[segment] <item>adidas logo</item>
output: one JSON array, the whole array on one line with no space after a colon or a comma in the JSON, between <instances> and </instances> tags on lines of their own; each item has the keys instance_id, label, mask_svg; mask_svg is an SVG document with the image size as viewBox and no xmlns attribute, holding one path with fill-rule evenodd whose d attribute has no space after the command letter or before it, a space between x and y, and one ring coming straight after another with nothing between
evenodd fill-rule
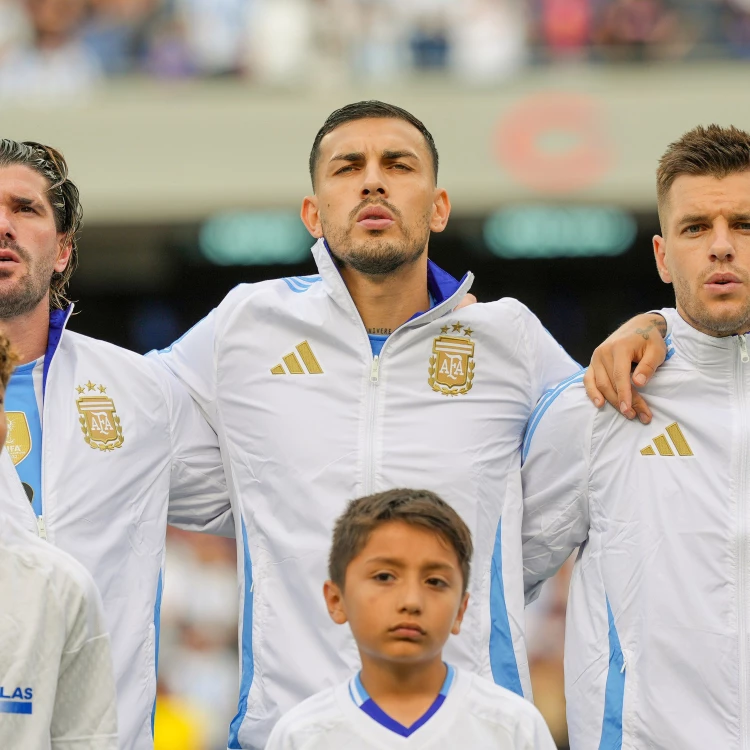
<instances>
[{"instance_id":1,"label":"adidas logo","mask_svg":"<svg viewBox=\"0 0 750 750\"><path fill-rule=\"evenodd\" d=\"M653 439L653 445L648 445L640 450L641 455L648 456L652 456L658 454L662 456L674 456L676 451L678 456L692 456L694 455L678 424L675 422L665 428L666 435L663 433ZM671 440L671 445L666 436L667 434Z\"/></svg>"},{"instance_id":2,"label":"adidas logo","mask_svg":"<svg viewBox=\"0 0 750 750\"><path fill-rule=\"evenodd\" d=\"M299 359L294 351L282 357L283 364L278 364L271 368L271 373L275 375L298 374L322 374L323 370L313 352L307 340L305 340L295 347L296 351L299 355Z\"/></svg>"}]
</instances>

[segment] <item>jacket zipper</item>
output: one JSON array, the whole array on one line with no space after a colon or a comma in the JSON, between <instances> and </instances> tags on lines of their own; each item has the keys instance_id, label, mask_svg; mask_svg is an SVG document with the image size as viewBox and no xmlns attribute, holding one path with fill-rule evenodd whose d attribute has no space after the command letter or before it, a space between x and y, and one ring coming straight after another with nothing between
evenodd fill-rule
<instances>
[{"instance_id":1,"label":"jacket zipper","mask_svg":"<svg viewBox=\"0 0 750 750\"><path fill-rule=\"evenodd\" d=\"M368 390L368 419L365 452L366 465L364 483L364 494L369 495L373 493L374 457L374 449L377 405L377 387L379 383L380 355L374 355L371 366Z\"/></svg>"},{"instance_id":2,"label":"jacket zipper","mask_svg":"<svg viewBox=\"0 0 750 750\"><path fill-rule=\"evenodd\" d=\"M738 528L739 552L738 556L739 596L738 606L739 626L740 705L740 719L741 749L748 750L748 690L750 683L747 660L747 614L748 598L747 594L748 576L746 569L749 560L748 551L748 535L747 512L748 500L746 491L747 473L746 466L747 442L744 365L750 360L745 334L739 334L737 338L740 356L740 360L736 369L736 384L739 404L740 434L739 457L739 476L737 504L738 508Z\"/></svg>"}]
</instances>

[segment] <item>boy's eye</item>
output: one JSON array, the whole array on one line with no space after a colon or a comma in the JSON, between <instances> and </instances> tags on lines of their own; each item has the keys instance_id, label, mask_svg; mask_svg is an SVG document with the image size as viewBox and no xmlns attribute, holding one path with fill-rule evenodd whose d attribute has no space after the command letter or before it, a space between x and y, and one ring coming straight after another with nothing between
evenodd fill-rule
<instances>
[{"instance_id":1,"label":"boy's eye","mask_svg":"<svg viewBox=\"0 0 750 750\"><path fill-rule=\"evenodd\" d=\"M385 572L376 573L373 577L375 580L384 582L389 581L394 579L394 576L390 573Z\"/></svg>"},{"instance_id":2,"label":"boy's eye","mask_svg":"<svg viewBox=\"0 0 750 750\"><path fill-rule=\"evenodd\" d=\"M428 578L427 581L428 585L440 588L448 587L448 582L442 579L438 578Z\"/></svg>"}]
</instances>

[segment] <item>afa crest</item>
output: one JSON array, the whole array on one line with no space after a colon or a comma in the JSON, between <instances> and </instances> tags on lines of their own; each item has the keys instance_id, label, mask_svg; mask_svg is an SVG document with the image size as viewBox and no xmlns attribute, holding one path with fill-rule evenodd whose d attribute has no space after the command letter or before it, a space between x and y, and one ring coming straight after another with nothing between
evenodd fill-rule
<instances>
[{"instance_id":1,"label":"afa crest","mask_svg":"<svg viewBox=\"0 0 750 750\"><path fill-rule=\"evenodd\" d=\"M124 439L119 416L116 412L114 401L106 395L106 387L90 382L76 388L79 395L76 401L77 408L80 415L79 420L85 441L90 447L104 451L111 451L122 446ZM83 395L90 393L93 395Z\"/></svg>"},{"instance_id":2,"label":"afa crest","mask_svg":"<svg viewBox=\"0 0 750 750\"><path fill-rule=\"evenodd\" d=\"M475 368L474 356L475 342L469 337L474 332L471 328L462 326L459 321L450 326L446 324L441 330L442 335L434 339L428 370L428 383L433 390L447 396L455 396L466 393L472 388ZM460 335L447 335L450 329L450 333L456 333Z\"/></svg>"}]
</instances>

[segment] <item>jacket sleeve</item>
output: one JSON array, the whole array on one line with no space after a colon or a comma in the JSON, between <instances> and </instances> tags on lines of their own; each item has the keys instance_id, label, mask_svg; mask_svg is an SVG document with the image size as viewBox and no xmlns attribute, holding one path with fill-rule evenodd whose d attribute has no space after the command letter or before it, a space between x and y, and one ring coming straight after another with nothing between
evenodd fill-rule
<instances>
[{"instance_id":1,"label":"jacket sleeve","mask_svg":"<svg viewBox=\"0 0 750 750\"><path fill-rule=\"evenodd\" d=\"M170 425L173 450L168 519L170 524L186 530L206 532L231 537L235 535L234 524L215 425L216 382L214 353L216 314L215 309L172 345L161 351L149 353L148 357L163 371L167 402L170 408Z\"/></svg>"},{"instance_id":2,"label":"jacket sleeve","mask_svg":"<svg viewBox=\"0 0 750 750\"><path fill-rule=\"evenodd\" d=\"M211 425L215 430L216 373L214 353L216 319L217 311L213 310L180 338L167 348L159 351L150 352L147 356L170 372L192 397Z\"/></svg>"},{"instance_id":3,"label":"jacket sleeve","mask_svg":"<svg viewBox=\"0 0 750 750\"><path fill-rule=\"evenodd\" d=\"M524 585L527 605L537 597L543 581L555 574L574 550L584 542L588 534L589 524L588 488L591 432L596 410L585 394L581 375L543 396L529 421L523 447L522 481L524 501L522 531Z\"/></svg>"},{"instance_id":4,"label":"jacket sleeve","mask_svg":"<svg viewBox=\"0 0 750 750\"><path fill-rule=\"evenodd\" d=\"M521 321L525 344L524 361L526 362L532 400L532 405L537 403L543 394L565 379L581 371L581 366L573 359L544 327L536 316L525 306L519 303Z\"/></svg>"},{"instance_id":5,"label":"jacket sleeve","mask_svg":"<svg viewBox=\"0 0 750 750\"><path fill-rule=\"evenodd\" d=\"M167 402L170 408L170 426L172 447L168 517L169 523L185 530L209 533L230 537L235 537L235 527L217 434L209 424L201 411L185 389L171 374L161 373L166 390Z\"/></svg>"},{"instance_id":6,"label":"jacket sleeve","mask_svg":"<svg viewBox=\"0 0 750 750\"><path fill-rule=\"evenodd\" d=\"M93 581L82 568L76 576L76 584L61 594L68 632L61 660L51 724L51 745L54 750L118 750L115 684L109 638L105 628L102 601Z\"/></svg>"}]
</instances>

